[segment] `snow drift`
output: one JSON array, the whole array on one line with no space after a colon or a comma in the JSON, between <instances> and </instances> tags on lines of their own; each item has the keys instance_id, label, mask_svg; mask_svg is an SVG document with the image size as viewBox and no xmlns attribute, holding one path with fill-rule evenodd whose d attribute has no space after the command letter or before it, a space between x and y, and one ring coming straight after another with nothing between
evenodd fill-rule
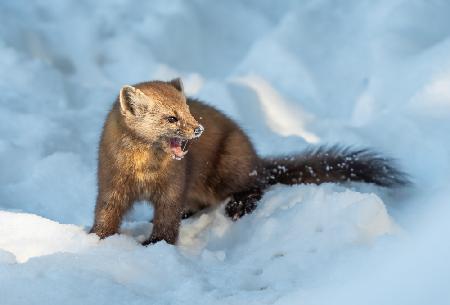
<instances>
[{"instance_id":1,"label":"snow drift","mask_svg":"<svg viewBox=\"0 0 450 305\"><path fill-rule=\"evenodd\" d=\"M205 1L95 1L29 1L3 1L0 5L0 293L2 304L306 304L450 304L449 223L450 143L450 4L442 1L350 1L338 4L331 1L284 1L276 4L266 1L212 3ZM273 186L265 196L255 213L233 224L220 208L184 221L178 247L160 243L147 248L138 245L151 231L151 210L143 203L129 214L120 234L102 241L87 233L92 220L96 191L96 157L98 140L104 118L121 85L152 79L167 79L182 76L187 92L221 109L244 126L262 156L297 152L314 144L335 144L369 146L396 159L415 181L413 189L389 191L367 185Z\"/></svg>"}]
</instances>

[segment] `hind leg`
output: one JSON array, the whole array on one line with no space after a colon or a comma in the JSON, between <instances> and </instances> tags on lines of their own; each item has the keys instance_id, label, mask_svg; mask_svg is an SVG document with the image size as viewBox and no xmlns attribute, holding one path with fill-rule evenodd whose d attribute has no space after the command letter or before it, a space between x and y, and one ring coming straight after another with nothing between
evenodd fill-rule
<instances>
[{"instance_id":1,"label":"hind leg","mask_svg":"<svg viewBox=\"0 0 450 305\"><path fill-rule=\"evenodd\" d=\"M262 198L263 193L261 188L257 187L253 187L253 188L240 192L233 194L231 200L226 204L225 211L227 215L235 221L247 214L251 213L255 210L257 206L257 202Z\"/></svg>"}]
</instances>

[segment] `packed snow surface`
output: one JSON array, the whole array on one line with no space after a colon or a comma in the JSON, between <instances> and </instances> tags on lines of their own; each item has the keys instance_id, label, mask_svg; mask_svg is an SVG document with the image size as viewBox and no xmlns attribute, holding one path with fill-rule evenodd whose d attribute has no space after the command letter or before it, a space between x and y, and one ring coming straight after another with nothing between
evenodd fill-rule
<instances>
[{"instance_id":1,"label":"packed snow surface","mask_svg":"<svg viewBox=\"0 0 450 305\"><path fill-rule=\"evenodd\" d=\"M0 305L26 304L340 304L450 304L450 140L450 1L392 0L368 1L124 1L0 1ZM371 147L391 157L412 177L413 188L389 191L369 185L322 185L272 186L264 196L255 212L234 223L224 216L223 206L184 221L177 247L162 242L146 248L139 245L150 233L152 211L146 203L139 204L127 217L120 234L101 241L87 231L92 223L96 191L97 146L104 118L122 85L155 79L167 80L181 75L188 94L209 102L239 122L250 136L261 156L291 153L319 144L337 144Z\"/></svg>"}]
</instances>

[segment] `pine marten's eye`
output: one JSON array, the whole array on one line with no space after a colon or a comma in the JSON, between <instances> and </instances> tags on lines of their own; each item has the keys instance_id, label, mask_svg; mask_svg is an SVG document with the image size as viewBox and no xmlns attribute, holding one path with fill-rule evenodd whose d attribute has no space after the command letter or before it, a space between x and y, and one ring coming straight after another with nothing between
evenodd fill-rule
<instances>
[{"instance_id":1,"label":"pine marten's eye","mask_svg":"<svg viewBox=\"0 0 450 305\"><path fill-rule=\"evenodd\" d=\"M174 116L169 116L168 118L167 116L167 121L170 123L176 123L178 120L178 118Z\"/></svg>"}]
</instances>

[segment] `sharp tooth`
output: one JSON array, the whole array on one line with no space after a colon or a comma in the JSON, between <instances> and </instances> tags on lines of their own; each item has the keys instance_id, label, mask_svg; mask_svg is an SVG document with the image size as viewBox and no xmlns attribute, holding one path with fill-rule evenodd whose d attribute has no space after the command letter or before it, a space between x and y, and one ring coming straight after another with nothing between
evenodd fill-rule
<instances>
[{"instance_id":1,"label":"sharp tooth","mask_svg":"<svg viewBox=\"0 0 450 305\"><path fill-rule=\"evenodd\" d=\"M176 160L180 160L183 158L176 155L172 155L172 158Z\"/></svg>"}]
</instances>

